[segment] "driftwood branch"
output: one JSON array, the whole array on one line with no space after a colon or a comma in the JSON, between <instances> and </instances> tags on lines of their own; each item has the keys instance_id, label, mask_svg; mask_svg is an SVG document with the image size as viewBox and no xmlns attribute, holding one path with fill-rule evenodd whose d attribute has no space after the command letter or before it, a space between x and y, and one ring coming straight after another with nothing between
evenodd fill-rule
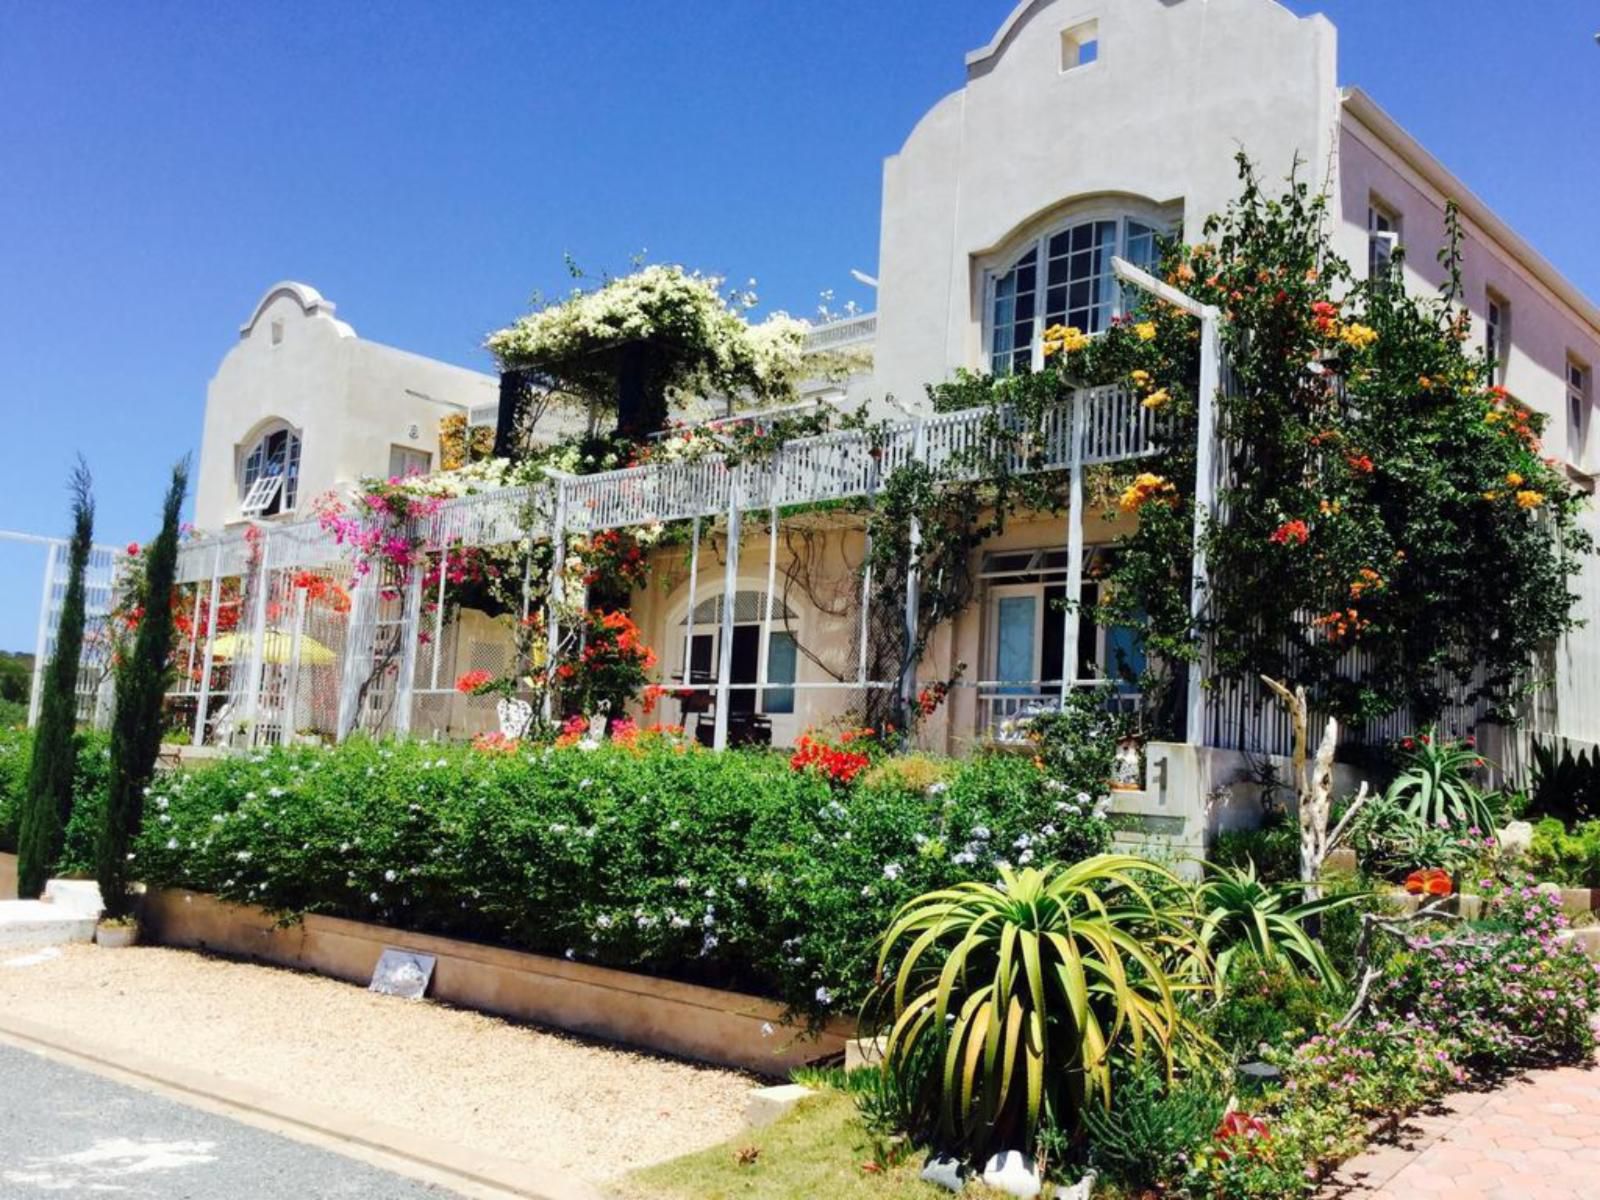
<instances>
[{"instance_id":1,"label":"driftwood branch","mask_svg":"<svg viewBox=\"0 0 1600 1200\"><path fill-rule=\"evenodd\" d=\"M1357 946L1356 957L1360 981L1349 1009L1334 1025L1335 1029L1349 1028L1363 1011L1370 998L1371 986L1382 976L1382 971L1370 963L1376 934L1400 936L1407 927L1428 920L1462 920L1461 914L1443 910L1444 897L1425 904L1413 913L1394 916L1375 913L1364 914Z\"/></svg>"}]
</instances>

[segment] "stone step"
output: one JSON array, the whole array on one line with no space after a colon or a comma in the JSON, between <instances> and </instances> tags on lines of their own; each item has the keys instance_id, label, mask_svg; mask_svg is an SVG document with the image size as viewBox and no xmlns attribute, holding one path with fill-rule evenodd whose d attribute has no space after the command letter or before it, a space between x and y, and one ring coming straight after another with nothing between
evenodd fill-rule
<instances>
[{"instance_id":1,"label":"stone step","mask_svg":"<svg viewBox=\"0 0 1600 1200\"><path fill-rule=\"evenodd\" d=\"M74 942L88 943L93 941L98 915L38 900L0 900L0 947L25 947L55 945Z\"/></svg>"}]
</instances>

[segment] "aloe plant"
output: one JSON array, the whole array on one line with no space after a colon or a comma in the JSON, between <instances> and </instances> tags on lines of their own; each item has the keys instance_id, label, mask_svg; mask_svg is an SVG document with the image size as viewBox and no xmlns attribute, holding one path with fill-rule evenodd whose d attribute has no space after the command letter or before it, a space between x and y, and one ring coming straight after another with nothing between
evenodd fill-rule
<instances>
[{"instance_id":1,"label":"aloe plant","mask_svg":"<svg viewBox=\"0 0 1600 1200\"><path fill-rule=\"evenodd\" d=\"M1208 965L1182 885L1169 871L1135 856L1104 854L1069 865L1017 871L1003 868L999 884L967 883L925 894L900 909L883 940L878 963L879 995L891 1008L883 1070L899 1075L915 1121L948 1145L981 1154L994 1147L1031 1149L1043 1116L1059 1129L1076 1128L1091 1103L1109 1104L1113 1051L1151 1052L1170 1071L1175 1059L1200 1050L1205 1040L1179 1010L1180 991L1209 985Z\"/></svg>"},{"instance_id":2,"label":"aloe plant","mask_svg":"<svg viewBox=\"0 0 1600 1200\"><path fill-rule=\"evenodd\" d=\"M1494 831L1496 816L1484 793L1476 785L1472 776L1485 764L1470 738L1463 741L1438 737L1432 730L1404 740L1400 752L1400 771L1387 790L1386 797L1424 824L1460 828L1475 827L1485 834Z\"/></svg>"},{"instance_id":3,"label":"aloe plant","mask_svg":"<svg viewBox=\"0 0 1600 1200\"><path fill-rule=\"evenodd\" d=\"M1297 881L1270 884L1260 880L1253 860L1241 866L1223 867L1207 864L1208 876L1195 891L1201 915L1200 938L1214 959L1218 980L1226 980L1229 967L1239 950L1250 950L1259 960L1281 959L1308 971L1332 991L1343 992L1346 983L1308 927L1325 912L1362 900L1362 893L1351 893L1302 902L1302 885Z\"/></svg>"}]
</instances>

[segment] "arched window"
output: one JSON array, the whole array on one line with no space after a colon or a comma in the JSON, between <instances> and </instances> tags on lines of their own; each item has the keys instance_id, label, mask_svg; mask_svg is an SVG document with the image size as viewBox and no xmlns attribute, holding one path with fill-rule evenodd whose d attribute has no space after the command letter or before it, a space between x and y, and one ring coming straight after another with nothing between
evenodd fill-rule
<instances>
[{"instance_id":1,"label":"arched window","mask_svg":"<svg viewBox=\"0 0 1600 1200\"><path fill-rule=\"evenodd\" d=\"M301 441L298 433L284 424L267 428L245 454L240 478L241 514L246 517L265 517L293 511L296 504L301 451Z\"/></svg>"},{"instance_id":2,"label":"arched window","mask_svg":"<svg viewBox=\"0 0 1600 1200\"><path fill-rule=\"evenodd\" d=\"M1077 221L1037 238L1002 272L991 275L987 289L990 368L996 374L1032 369L1034 344L1044 329L1060 323L1093 335L1104 331L1124 307L1121 290L1112 272L1111 258L1118 255L1141 267L1155 263L1159 230L1150 223L1126 215Z\"/></svg>"}]
</instances>

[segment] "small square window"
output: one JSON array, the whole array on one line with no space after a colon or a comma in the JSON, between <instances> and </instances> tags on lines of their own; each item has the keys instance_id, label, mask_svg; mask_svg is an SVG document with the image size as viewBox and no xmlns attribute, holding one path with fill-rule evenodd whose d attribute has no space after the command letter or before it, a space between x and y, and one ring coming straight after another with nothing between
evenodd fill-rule
<instances>
[{"instance_id":1,"label":"small square window","mask_svg":"<svg viewBox=\"0 0 1600 1200\"><path fill-rule=\"evenodd\" d=\"M1061 71L1066 72L1098 61L1098 21L1088 21L1064 30L1061 36Z\"/></svg>"},{"instance_id":2,"label":"small square window","mask_svg":"<svg viewBox=\"0 0 1600 1200\"><path fill-rule=\"evenodd\" d=\"M427 475L431 467L431 456L429 452L401 445L392 445L390 450L389 473L391 478L402 478L415 475Z\"/></svg>"},{"instance_id":3,"label":"small square window","mask_svg":"<svg viewBox=\"0 0 1600 1200\"><path fill-rule=\"evenodd\" d=\"M1485 349L1491 376L1491 384L1504 386L1511 342L1511 313L1509 303L1502 297L1492 291L1487 294L1485 330Z\"/></svg>"},{"instance_id":4,"label":"small square window","mask_svg":"<svg viewBox=\"0 0 1600 1200\"><path fill-rule=\"evenodd\" d=\"M1585 364L1575 359L1569 359L1567 363L1567 387L1569 448L1571 461L1581 466L1586 465L1590 418L1590 370Z\"/></svg>"},{"instance_id":5,"label":"small square window","mask_svg":"<svg viewBox=\"0 0 1600 1200\"><path fill-rule=\"evenodd\" d=\"M1369 279L1382 279L1389 274L1392 259L1401 237L1401 223L1398 213L1374 197L1369 203L1367 228L1368 232L1368 259Z\"/></svg>"}]
</instances>

